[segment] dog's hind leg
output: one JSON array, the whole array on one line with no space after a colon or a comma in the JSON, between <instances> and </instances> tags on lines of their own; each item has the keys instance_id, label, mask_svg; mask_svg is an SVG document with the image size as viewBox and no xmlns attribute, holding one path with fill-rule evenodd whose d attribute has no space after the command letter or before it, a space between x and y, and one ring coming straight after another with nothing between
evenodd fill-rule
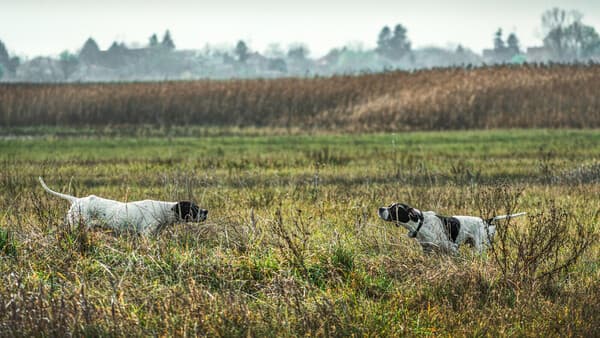
<instances>
[{"instance_id":1,"label":"dog's hind leg","mask_svg":"<svg viewBox=\"0 0 600 338\"><path fill-rule=\"evenodd\" d=\"M421 243L421 245L422 249L425 254L430 254L434 252L436 248L435 246L429 243Z\"/></svg>"},{"instance_id":2,"label":"dog's hind leg","mask_svg":"<svg viewBox=\"0 0 600 338\"><path fill-rule=\"evenodd\" d=\"M484 235L486 239L486 243L491 245L493 241L495 233L496 227L497 226L491 225L489 226L487 226L484 230Z\"/></svg>"},{"instance_id":3,"label":"dog's hind leg","mask_svg":"<svg viewBox=\"0 0 600 338\"><path fill-rule=\"evenodd\" d=\"M434 252L443 253L457 254L458 252L458 244L447 241L444 241L446 242L442 242L438 245L437 245L430 243L422 243L423 251L426 253L430 253Z\"/></svg>"}]
</instances>

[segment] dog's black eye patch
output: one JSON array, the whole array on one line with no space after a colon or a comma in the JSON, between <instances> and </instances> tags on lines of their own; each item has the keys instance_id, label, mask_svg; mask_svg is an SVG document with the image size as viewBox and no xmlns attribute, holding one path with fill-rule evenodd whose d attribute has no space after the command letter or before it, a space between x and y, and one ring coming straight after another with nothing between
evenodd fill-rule
<instances>
[{"instance_id":1,"label":"dog's black eye patch","mask_svg":"<svg viewBox=\"0 0 600 338\"><path fill-rule=\"evenodd\" d=\"M172 209L177 215L180 219L187 220L194 220L198 218L199 210L199 206L192 202L188 201L181 201L176 204Z\"/></svg>"}]
</instances>

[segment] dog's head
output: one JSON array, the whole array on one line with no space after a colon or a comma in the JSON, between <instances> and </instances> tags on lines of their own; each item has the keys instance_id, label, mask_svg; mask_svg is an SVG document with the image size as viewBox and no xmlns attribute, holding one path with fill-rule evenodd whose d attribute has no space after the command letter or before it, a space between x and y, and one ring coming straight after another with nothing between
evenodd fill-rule
<instances>
[{"instance_id":1,"label":"dog's head","mask_svg":"<svg viewBox=\"0 0 600 338\"><path fill-rule=\"evenodd\" d=\"M198 205L190 201L180 201L175 204L171 209L177 216L180 220L188 222L198 222L206 220L208 212L206 209L200 209Z\"/></svg>"},{"instance_id":2,"label":"dog's head","mask_svg":"<svg viewBox=\"0 0 600 338\"><path fill-rule=\"evenodd\" d=\"M394 203L387 207L380 207L378 213L380 218L386 221L393 222L398 226L403 224L407 224L412 221L417 223L422 217L421 211L406 204L400 203Z\"/></svg>"}]
</instances>

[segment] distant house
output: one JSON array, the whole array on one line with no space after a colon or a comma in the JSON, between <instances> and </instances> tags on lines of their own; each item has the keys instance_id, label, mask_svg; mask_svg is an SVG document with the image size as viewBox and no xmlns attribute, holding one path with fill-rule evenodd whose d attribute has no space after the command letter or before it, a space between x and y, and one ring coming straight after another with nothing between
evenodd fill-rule
<instances>
[{"instance_id":1,"label":"distant house","mask_svg":"<svg viewBox=\"0 0 600 338\"><path fill-rule=\"evenodd\" d=\"M246 62L247 65L253 67L257 69L267 69L269 64L270 59L266 57L257 52L254 52L249 54L247 59Z\"/></svg>"},{"instance_id":2,"label":"distant house","mask_svg":"<svg viewBox=\"0 0 600 338\"><path fill-rule=\"evenodd\" d=\"M503 48L487 49L483 49L483 56L484 62L489 63L509 63L513 60L514 56L519 54L519 51L517 49L508 47L501 47Z\"/></svg>"},{"instance_id":3,"label":"distant house","mask_svg":"<svg viewBox=\"0 0 600 338\"><path fill-rule=\"evenodd\" d=\"M551 60L552 56L552 51L550 48L543 46L539 46L537 47L528 47L526 53L527 58L529 62L547 62Z\"/></svg>"},{"instance_id":4,"label":"distant house","mask_svg":"<svg viewBox=\"0 0 600 338\"><path fill-rule=\"evenodd\" d=\"M21 81L42 82L55 82L64 80L64 73L60 66L60 62L49 57L37 57L21 65L17 70L16 75L16 79Z\"/></svg>"},{"instance_id":5,"label":"distant house","mask_svg":"<svg viewBox=\"0 0 600 338\"><path fill-rule=\"evenodd\" d=\"M114 42L107 50L101 50L93 39L89 38L85 43L79 54L79 58L84 64L95 65L112 68L117 68L133 64L137 64L154 56L163 54L172 50L161 45L139 48L129 48L123 43Z\"/></svg>"},{"instance_id":6,"label":"distant house","mask_svg":"<svg viewBox=\"0 0 600 338\"><path fill-rule=\"evenodd\" d=\"M337 64L341 55L345 52L347 51L347 47L343 47L342 49L337 49L337 48L330 50L327 54L316 60L317 65L321 67L324 67L333 66Z\"/></svg>"}]
</instances>

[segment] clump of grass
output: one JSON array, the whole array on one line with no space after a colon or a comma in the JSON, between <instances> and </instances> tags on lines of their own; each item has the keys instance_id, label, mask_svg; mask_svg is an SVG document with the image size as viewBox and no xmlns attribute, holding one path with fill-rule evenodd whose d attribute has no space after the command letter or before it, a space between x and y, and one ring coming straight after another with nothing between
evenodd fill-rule
<instances>
[{"instance_id":1,"label":"clump of grass","mask_svg":"<svg viewBox=\"0 0 600 338\"><path fill-rule=\"evenodd\" d=\"M4 256L12 258L16 258L17 254L17 247L18 245L13 232L9 230L4 228L0 228L0 254Z\"/></svg>"},{"instance_id":2,"label":"clump of grass","mask_svg":"<svg viewBox=\"0 0 600 338\"><path fill-rule=\"evenodd\" d=\"M557 205L555 201L551 200L545 203L534 206L534 210L527 218L528 222L524 225L519 225L515 219L508 219L496 222L496 233L493 237L490 247L491 254L501 273L504 282L519 291L542 283L546 285L550 282L555 280L576 263L596 240L597 236L593 224L586 224L567 209ZM484 189L479 192L480 212L486 219L493 215L499 215L498 210L503 210L507 214L516 213L518 204L522 191L513 189L508 185L502 184L497 186Z\"/></svg>"},{"instance_id":3,"label":"clump of grass","mask_svg":"<svg viewBox=\"0 0 600 338\"><path fill-rule=\"evenodd\" d=\"M600 162L593 162L595 163L582 164L570 170L564 172L556 178L557 180L572 184L595 184L600 183Z\"/></svg>"},{"instance_id":4,"label":"clump of grass","mask_svg":"<svg viewBox=\"0 0 600 338\"><path fill-rule=\"evenodd\" d=\"M309 225L303 217L301 210L297 210L291 221L291 225L287 225L284 221L281 209L277 209L275 213L275 218L271 225L271 230L276 241L275 243L279 248L282 255L292 269L306 278L309 278L308 262L307 262L309 251L309 243L311 232Z\"/></svg>"}]
</instances>

